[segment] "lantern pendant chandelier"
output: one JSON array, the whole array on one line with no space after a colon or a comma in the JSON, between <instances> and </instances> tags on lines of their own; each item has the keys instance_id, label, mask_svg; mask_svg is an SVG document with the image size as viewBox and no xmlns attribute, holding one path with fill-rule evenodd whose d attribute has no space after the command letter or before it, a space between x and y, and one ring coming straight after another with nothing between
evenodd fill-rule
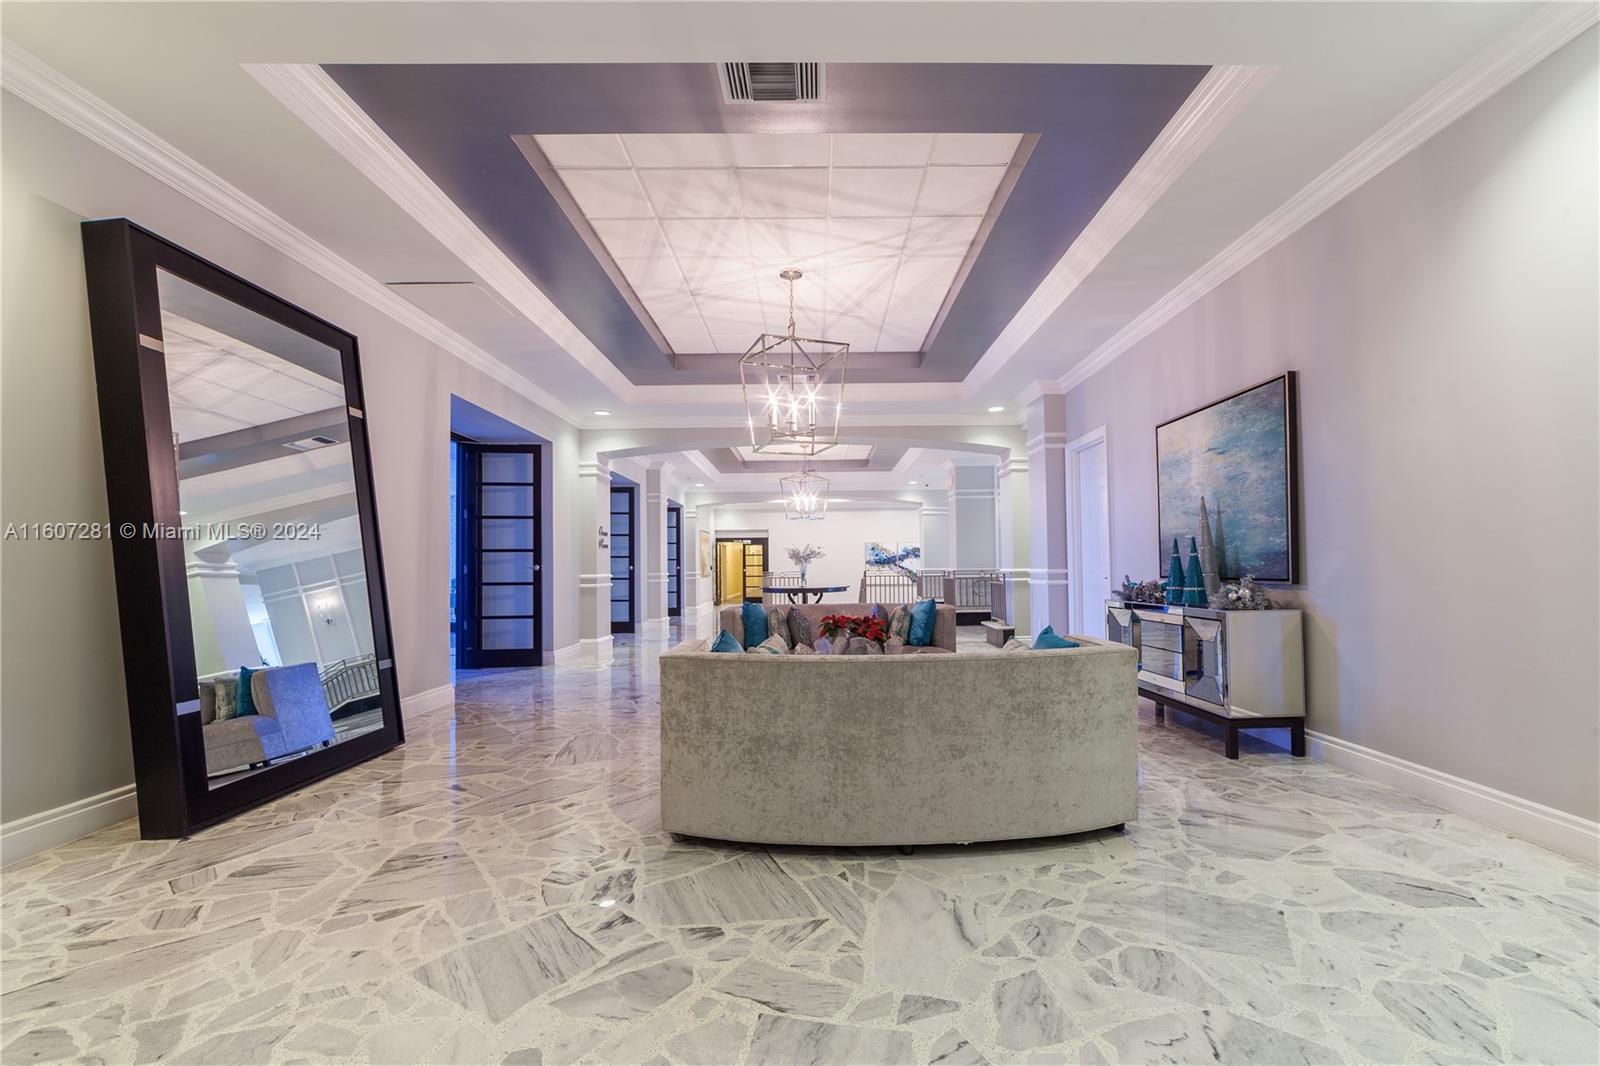
<instances>
[{"instance_id":1,"label":"lantern pendant chandelier","mask_svg":"<svg viewBox=\"0 0 1600 1066\"><path fill-rule=\"evenodd\" d=\"M829 501L828 492L828 479L815 473L802 464L800 471L779 478L786 520L817 521L825 518Z\"/></svg>"},{"instance_id":2,"label":"lantern pendant chandelier","mask_svg":"<svg viewBox=\"0 0 1600 1066\"><path fill-rule=\"evenodd\" d=\"M787 335L762 333L740 360L741 387L751 436L751 446L754 452L810 458L838 443L849 343L799 337L796 333L794 283L802 277L802 271L790 267L778 275L789 285L789 310Z\"/></svg>"}]
</instances>

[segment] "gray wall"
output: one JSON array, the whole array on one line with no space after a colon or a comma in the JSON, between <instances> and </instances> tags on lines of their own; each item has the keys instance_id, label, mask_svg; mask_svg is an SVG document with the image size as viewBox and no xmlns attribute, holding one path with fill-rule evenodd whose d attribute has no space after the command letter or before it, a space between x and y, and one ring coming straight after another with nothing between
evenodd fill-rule
<instances>
[{"instance_id":1,"label":"gray wall","mask_svg":"<svg viewBox=\"0 0 1600 1066\"><path fill-rule=\"evenodd\" d=\"M571 425L404 329L376 310L6 93L3 98L4 219L3 452L3 521L105 520L106 504L78 222L83 218L127 216L359 336L398 677L405 698L448 685L448 440L452 392L551 441L553 470L552 619L545 637L554 648L577 643L577 591L575 575L577 432ZM0 642L0 821L8 822L129 784L132 773L110 550L106 543L33 544L14 541L3 544L3 626Z\"/></svg>"},{"instance_id":2,"label":"gray wall","mask_svg":"<svg viewBox=\"0 0 1600 1066\"><path fill-rule=\"evenodd\" d=\"M1289 368L1300 372L1305 584L1288 598L1306 610L1310 725L1315 730L1591 819L1600 814L1597 774L1597 529L1597 370L1598 366L1596 31L1591 30L1181 314L1068 395L1070 433L1108 427L1114 576L1155 577L1162 567L1155 541L1154 425Z\"/></svg>"},{"instance_id":3,"label":"gray wall","mask_svg":"<svg viewBox=\"0 0 1600 1066\"><path fill-rule=\"evenodd\" d=\"M132 780L131 750L110 549L105 542L5 540L0 547L0 819L6 821L118 788ZM88 325L79 217L36 195L16 172L22 159L6 145L0 209L4 227L0 327L0 510L5 524L57 521L106 522L107 506Z\"/></svg>"}]
</instances>

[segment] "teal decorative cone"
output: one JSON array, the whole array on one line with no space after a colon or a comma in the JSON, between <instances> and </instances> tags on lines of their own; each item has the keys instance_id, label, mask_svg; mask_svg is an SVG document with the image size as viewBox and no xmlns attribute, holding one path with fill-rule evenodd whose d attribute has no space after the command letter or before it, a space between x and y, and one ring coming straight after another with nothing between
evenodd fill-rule
<instances>
[{"instance_id":1,"label":"teal decorative cone","mask_svg":"<svg viewBox=\"0 0 1600 1066\"><path fill-rule=\"evenodd\" d=\"M1171 557L1169 564L1165 594L1166 603L1170 605L1179 605L1183 603L1186 586L1186 581L1179 551L1178 540L1174 538Z\"/></svg>"},{"instance_id":2,"label":"teal decorative cone","mask_svg":"<svg viewBox=\"0 0 1600 1066\"><path fill-rule=\"evenodd\" d=\"M1202 564L1195 538L1191 537L1189 561L1187 566L1183 602L1185 606L1205 607L1208 603Z\"/></svg>"}]
</instances>

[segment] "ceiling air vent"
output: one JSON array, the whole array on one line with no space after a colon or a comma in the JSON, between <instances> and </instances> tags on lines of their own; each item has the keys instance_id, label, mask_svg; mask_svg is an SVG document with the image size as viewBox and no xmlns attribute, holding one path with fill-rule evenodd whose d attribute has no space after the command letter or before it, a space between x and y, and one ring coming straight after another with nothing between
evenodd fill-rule
<instances>
[{"instance_id":1,"label":"ceiling air vent","mask_svg":"<svg viewBox=\"0 0 1600 1066\"><path fill-rule=\"evenodd\" d=\"M337 439L323 435L314 435L309 437L285 443L284 447L297 451L303 452L340 443Z\"/></svg>"},{"instance_id":2,"label":"ceiling air vent","mask_svg":"<svg viewBox=\"0 0 1600 1066\"><path fill-rule=\"evenodd\" d=\"M724 91L729 102L777 102L816 101L822 97L822 64L815 62L726 62L722 64Z\"/></svg>"}]
</instances>

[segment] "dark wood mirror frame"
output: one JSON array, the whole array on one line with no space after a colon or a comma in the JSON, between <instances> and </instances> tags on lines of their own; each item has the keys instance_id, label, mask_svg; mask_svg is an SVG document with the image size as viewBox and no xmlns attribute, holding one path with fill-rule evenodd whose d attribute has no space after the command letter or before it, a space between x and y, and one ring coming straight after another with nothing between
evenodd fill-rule
<instances>
[{"instance_id":1,"label":"dark wood mirror frame","mask_svg":"<svg viewBox=\"0 0 1600 1066\"><path fill-rule=\"evenodd\" d=\"M404 741L377 520L356 337L124 219L85 222L82 228L116 583L142 838L183 837L396 747ZM382 712L381 728L270 766L213 790L208 786L183 541L137 534L141 529L180 527L178 474L174 458L157 272L158 268L337 350L341 356L355 487ZM136 535L121 535L130 523Z\"/></svg>"}]
</instances>

